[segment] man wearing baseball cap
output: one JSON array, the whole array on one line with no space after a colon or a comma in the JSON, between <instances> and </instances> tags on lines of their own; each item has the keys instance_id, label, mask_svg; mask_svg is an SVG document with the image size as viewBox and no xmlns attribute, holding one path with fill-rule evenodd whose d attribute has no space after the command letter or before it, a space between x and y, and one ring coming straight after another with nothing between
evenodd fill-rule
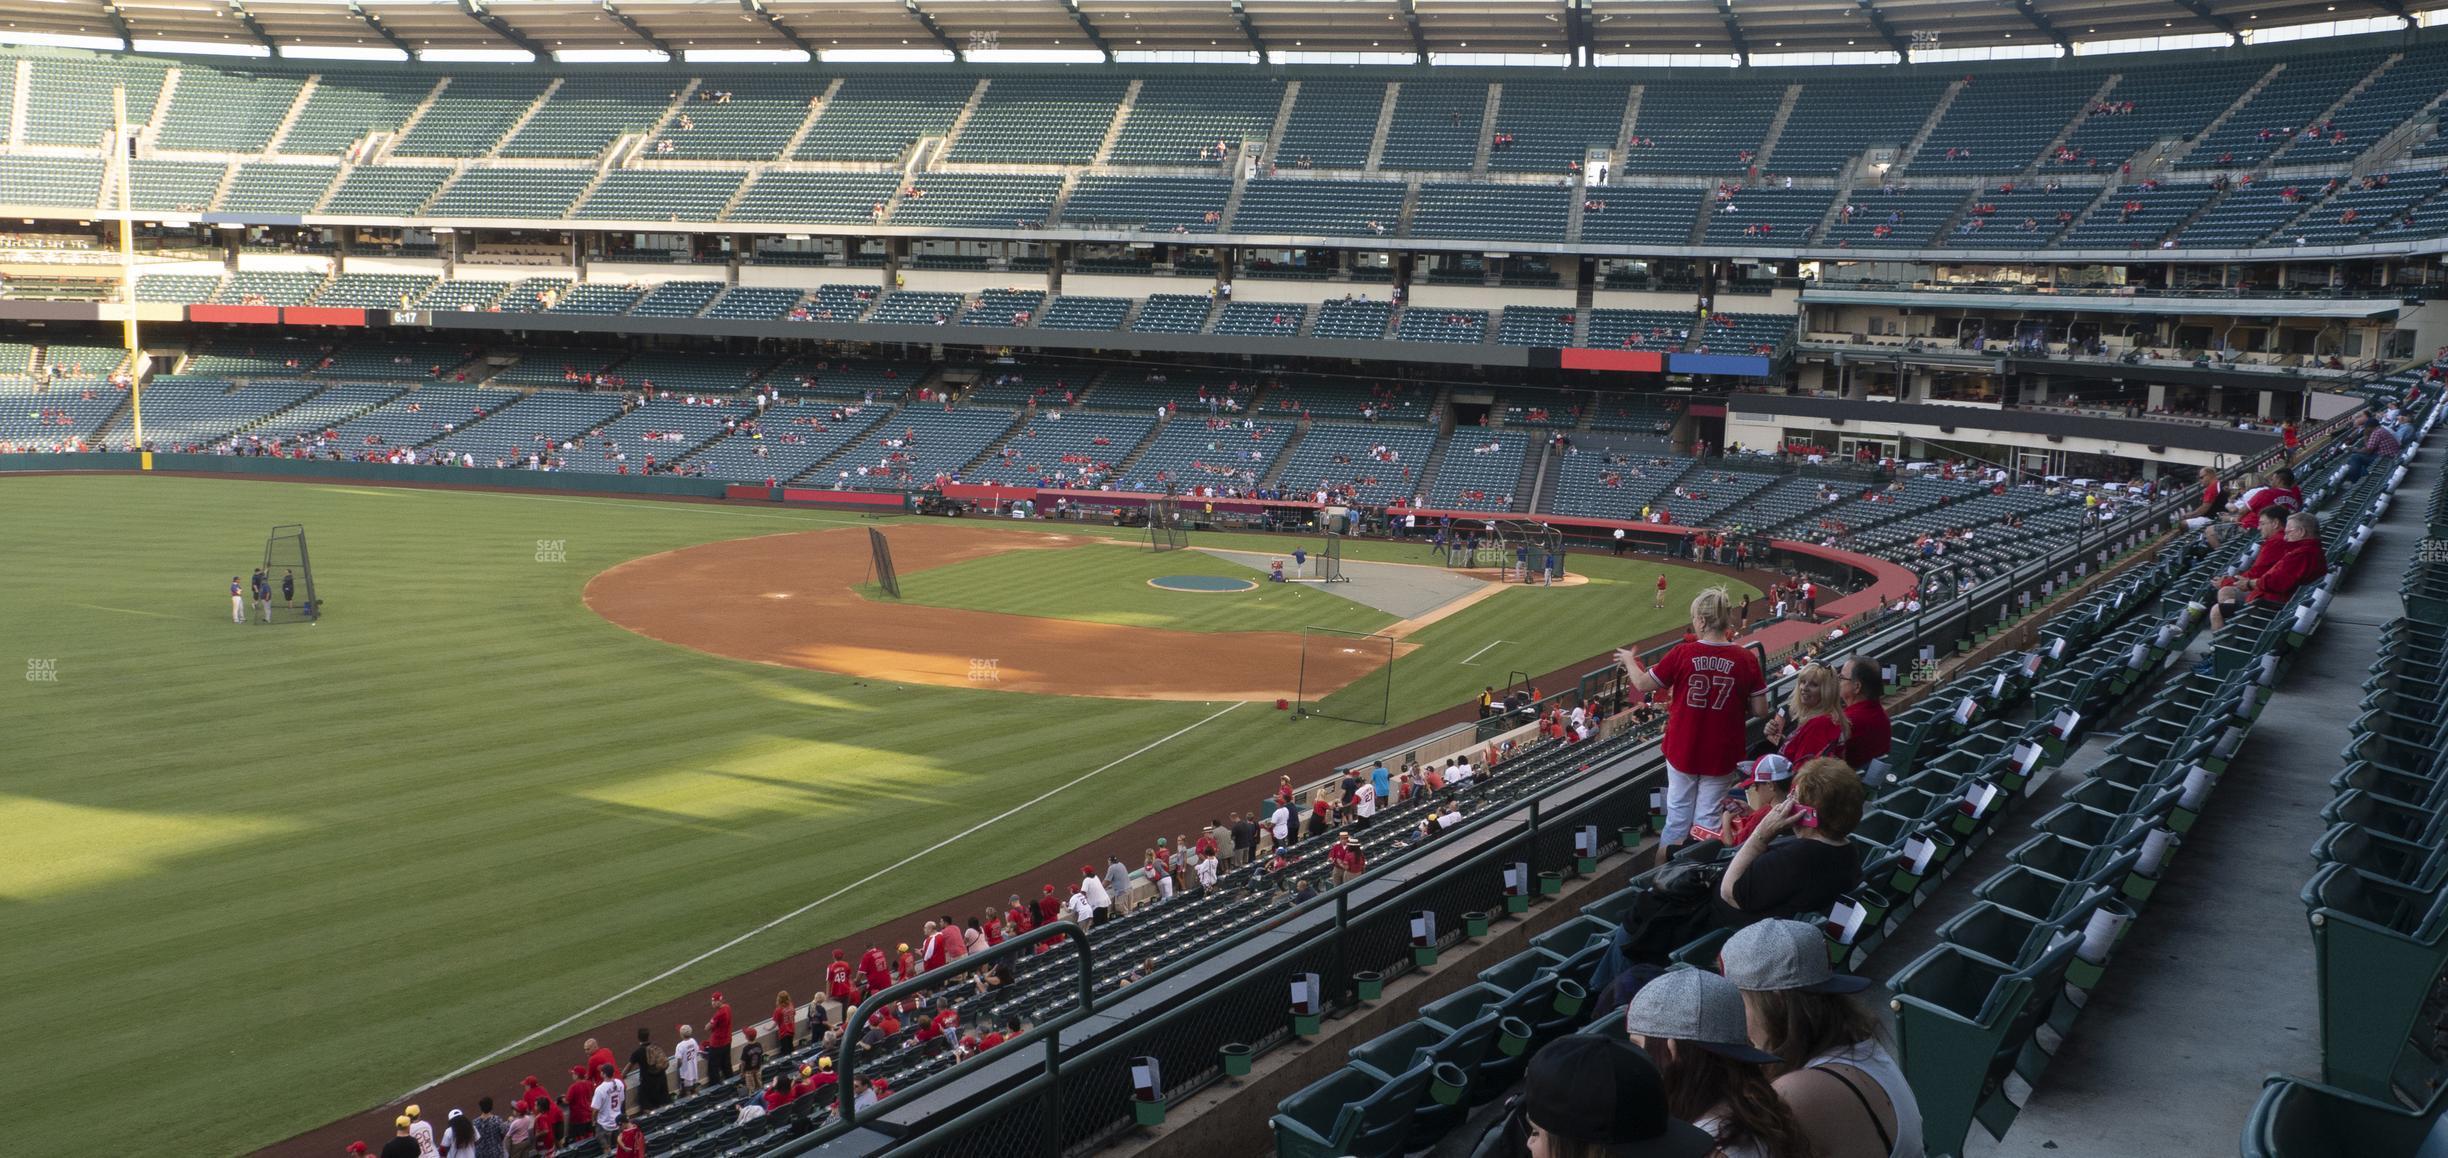
<instances>
[{"instance_id":1,"label":"man wearing baseball cap","mask_svg":"<svg viewBox=\"0 0 2448 1158\"><path fill-rule=\"evenodd\" d=\"M1782 755L1769 753L1754 760L1726 798L1720 838L1727 847L1740 847L1768 812L1785 799L1790 792L1793 770L1791 763Z\"/></svg>"},{"instance_id":2,"label":"man wearing baseball cap","mask_svg":"<svg viewBox=\"0 0 2448 1158\"><path fill-rule=\"evenodd\" d=\"M1530 1154L1593 1153L1612 1158L1707 1158L1716 1147L1709 1133L1668 1116L1663 1078L1648 1056L1622 1039L1576 1034L1560 1038L1540 1050L1527 1067L1520 1111Z\"/></svg>"},{"instance_id":3,"label":"man wearing baseball cap","mask_svg":"<svg viewBox=\"0 0 2448 1158\"><path fill-rule=\"evenodd\" d=\"M1722 1154L1756 1158L1790 1158L1815 1151L1792 1112L1773 1090L1769 1068L1779 1063L1778 1057L1751 1045L1741 990L1721 976L1699 969L1682 968L1658 976L1638 992L1625 1012L1629 1038L1656 1061L1668 1091L1668 1113L1709 1133Z\"/></svg>"},{"instance_id":4,"label":"man wearing baseball cap","mask_svg":"<svg viewBox=\"0 0 2448 1158\"><path fill-rule=\"evenodd\" d=\"M419 1151L418 1145L408 1132L412 1119L405 1115L400 1115L395 1120L395 1136L386 1142L378 1158L417 1158Z\"/></svg>"},{"instance_id":5,"label":"man wearing baseball cap","mask_svg":"<svg viewBox=\"0 0 2448 1158\"><path fill-rule=\"evenodd\" d=\"M1922 1120L1913 1091L1885 1043L1885 1029L1877 1014L1853 997L1869 985L1867 979L1832 969L1826 938L1816 925L1796 920L1762 920L1735 933L1720 952L1724 976L1742 991L1752 1044L1777 1056L1784 1071L1773 1084L1819 1152L1838 1154L1882 1153L1892 1158L1923 1158Z\"/></svg>"}]
</instances>

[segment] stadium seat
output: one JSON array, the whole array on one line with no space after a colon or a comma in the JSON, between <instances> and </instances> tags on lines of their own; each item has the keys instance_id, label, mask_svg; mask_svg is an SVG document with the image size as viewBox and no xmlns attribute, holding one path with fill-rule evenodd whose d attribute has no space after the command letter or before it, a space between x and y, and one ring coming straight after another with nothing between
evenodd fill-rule
<instances>
[{"instance_id":1,"label":"stadium seat","mask_svg":"<svg viewBox=\"0 0 2448 1158\"><path fill-rule=\"evenodd\" d=\"M1346 1067L1281 1101L1272 1120L1278 1158L1391 1158L1402 1153L1414 1108L1426 1094L1433 1066L1424 1062L1386 1081L1355 1067Z\"/></svg>"},{"instance_id":2,"label":"stadium seat","mask_svg":"<svg viewBox=\"0 0 2448 1158\"><path fill-rule=\"evenodd\" d=\"M2441 1158L2448 1153L2448 1127L2442 1127L2443 1111L2448 1109L2448 1086L2434 1092L2423 1107L2415 1109L2373 1099L2345 1090L2275 1075L2267 1080L2244 1129L2242 1158L2310 1158L2338 1154L2401 1154L2416 1158Z\"/></svg>"}]
</instances>

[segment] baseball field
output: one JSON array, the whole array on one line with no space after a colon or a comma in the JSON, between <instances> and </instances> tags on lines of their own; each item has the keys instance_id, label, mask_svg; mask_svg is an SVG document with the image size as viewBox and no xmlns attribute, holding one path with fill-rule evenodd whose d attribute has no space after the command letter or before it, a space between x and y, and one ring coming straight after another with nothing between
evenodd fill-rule
<instances>
[{"instance_id":1,"label":"baseball field","mask_svg":"<svg viewBox=\"0 0 2448 1158\"><path fill-rule=\"evenodd\" d=\"M1575 555L1576 586L1478 591L1423 613L1350 585L1259 584L1245 593L1163 591L1148 580L1184 574L1263 579L1249 560L1291 550L1287 539L1198 534L1190 551L1151 555L1138 536L1090 525L894 519L765 507L211 479L58 476L0 479L0 520L16 553L0 608L0 652L26 676L0 681L0 1017L20 1058L0 1084L0 1149L27 1154L97 1153L174 1142L183 1153L244 1153L525 1049L991 883L1129 821L1375 730L1276 711L1271 693L1292 685L1281 647L1306 625L1401 634L1390 714L1405 721L1460 702L1513 669L1542 672L1675 625L1699 571ZM305 523L328 616L316 626L232 624L226 584L258 563L274 523ZM869 526L892 538L904 598L865 589ZM1425 564L1418 546L1352 543L1349 561ZM1452 577L1420 567L1421 602ZM1673 584L1667 611L1651 609L1659 571Z\"/></svg>"}]
</instances>

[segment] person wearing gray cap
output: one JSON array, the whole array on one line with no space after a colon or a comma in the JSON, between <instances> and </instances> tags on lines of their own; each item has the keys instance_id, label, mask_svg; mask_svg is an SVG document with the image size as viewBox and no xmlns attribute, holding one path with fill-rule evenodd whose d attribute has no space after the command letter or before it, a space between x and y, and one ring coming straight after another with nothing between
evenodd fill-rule
<instances>
[{"instance_id":1,"label":"person wearing gray cap","mask_svg":"<svg viewBox=\"0 0 2448 1158\"><path fill-rule=\"evenodd\" d=\"M1720 953L1725 978L1742 990L1751 1043L1779 1057L1775 1087L1811 1139L1820 1158L1925 1158L1921 1116L1911 1087L1885 1043L1886 1031L1877 1015L1852 997L1868 986L1868 979L1832 970L1825 936L1813 923L1766 919L1734 933Z\"/></svg>"},{"instance_id":2,"label":"person wearing gray cap","mask_svg":"<svg viewBox=\"0 0 2448 1158\"><path fill-rule=\"evenodd\" d=\"M1793 1112L1776 1092L1768 1071L1780 1058L1750 1045L1741 990L1720 975L1697 969L1679 969L1661 975L1642 988L1626 1011L1628 1036L1658 1063L1666 1092L1668 1113L1712 1134L1719 1158L1809 1158L1817 1152Z\"/></svg>"}]
</instances>

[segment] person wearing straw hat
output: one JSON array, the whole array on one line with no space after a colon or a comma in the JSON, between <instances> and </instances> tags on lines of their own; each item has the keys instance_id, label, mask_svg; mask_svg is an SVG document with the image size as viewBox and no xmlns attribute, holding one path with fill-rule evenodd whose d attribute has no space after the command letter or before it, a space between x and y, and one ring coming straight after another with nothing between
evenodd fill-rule
<instances>
[{"instance_id":1,"label":"person wearing straw hat","mask_svg":"<svg viewBox=\"0 0 2448 1158\"><path fill-rule=\"evenodd\" d=\"M1869 984L1867 979L1833 970L1825 936L1815 924L1780 919L1760 921L1733 934L1720 953L1725 977L1742 991L1751 1044L1779 1057L1774 1084L1822 1158L1925 1158L1921 1116L1914 1093L1886 1043L1887 1030L1875 1012L1854 997Z\"/></svg>"},{"instance_id":2,"label":"person wearing straw hat","mask_svg":"<svg viewBox=\"0 0 2448 1158\"><path fill-rule=\"evenodd\" d=\"M1668 1114L1666 1089L1658 1069L1649 1056L1620 1038L1576 1034L1562 1037L1542 1048L1527 1065L1523 1091L1512 1115L1496 1128L1512 1137L1517 1129L1529 1158L1709 1158L1715 1147L1708 1133Z\"/></svg>"},{"instance_id":3,"label":"person wearing straw hat","mask_svg":"<svg viewBox=\"0 0 2448 1158\"><path fill-rule=\"evenodd\" d=\"M1678 969L1659 976L1641 989L1626 1010L1626 1030L1633 1042L1649 1053L1660 1069L1670 1116L1688 1122L1713 1135L1719 1158L1799 1158L1816 1153L1808 1137L1772 1084L1768 1067L1779 1063L1777 1056L1750 1045L1742 991L1721 976L1700 969Z\"/></svg>"}]
</instances>

